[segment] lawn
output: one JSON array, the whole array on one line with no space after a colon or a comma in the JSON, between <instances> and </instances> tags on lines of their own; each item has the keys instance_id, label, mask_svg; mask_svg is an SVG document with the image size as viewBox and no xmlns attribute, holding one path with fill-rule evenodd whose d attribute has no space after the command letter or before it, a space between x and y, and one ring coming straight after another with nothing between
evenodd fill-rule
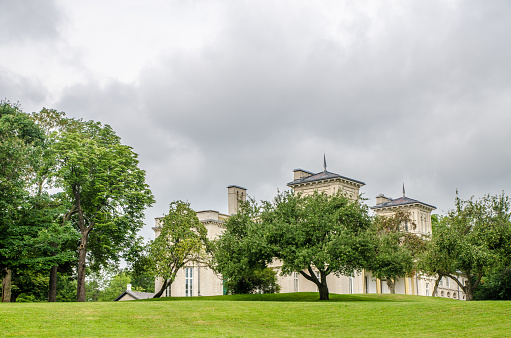
<instances>
[{"instance_id":1,"label":"lawn","mask_svg":"<svg viewBox=\"0 0 511 338\"><path fill-rule=\"evenodd\" d=\"M268 336L369 336L373 337L390 336L473 336L498 337L511 336L511 302L500 301L468 302L429 297L394 295L331 295L331 301L317 301L318 293L296 293L298 294L253 295L183 298L164 298L156 300L94 303L0 303L0 335L5 336L141 336L157 337L162 336Z\"/></svg>"}]
</instances>

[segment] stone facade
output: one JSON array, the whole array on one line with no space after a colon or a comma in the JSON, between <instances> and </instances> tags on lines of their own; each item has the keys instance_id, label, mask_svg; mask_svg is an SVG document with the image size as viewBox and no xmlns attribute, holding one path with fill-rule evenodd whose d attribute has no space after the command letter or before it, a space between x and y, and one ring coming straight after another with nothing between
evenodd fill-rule
<instances>
[{"instance_id":1,"label":"stone facade","mask_svg":"<svg viewBox=\"0 0 511 338\"><path fill-rule=\"evenodd\" d=\"M326 164L323 172L315 173L301 169L294 169L293 174L293 181L287 184L297 193L307 195L316 191L331 194L341 191L354 200L359 199L359 189L366 183L327 171ZM164 292L163 296L204 296L225 294L222 277L216 274L210 269L195 261L179 271L173 284ZM407 197L404 195L396 200L379 194L376 199L377 204L371 208L377 215L390 217L398 210L410 212L411 217L417 226L414 230L411 226L408 230L419 235L431 235L431 213L436 207ZM351 276L342 276L328 275L327 280L329 292L340 294L369 293L390 293L386 283L375 278L367 271L362 271ZM238 186L228 186L228 205L229 215L210 210L196 212L198 217L208 231L208 238L212 240L218 237L224 230L223 224L226 219L237 211L239 200L245 201L246 195L246 189ZM433 276L413 275L396 281L395 292L401 294L432 296L435 280ZM288 275L278 275L278 281L282 293L295 292L316 292L317 288L315 284L307 280L298 272ZM463 292L453 280L444 279L438 289L438 296L462 300L466 299ZM269 266L279 271L281 263L277 259ZM154 229L156 238L159 234L159 221L157 217ZM156 291L161 287L162 279L156 279L155 283Z\"/></svg>"}]
</instances>

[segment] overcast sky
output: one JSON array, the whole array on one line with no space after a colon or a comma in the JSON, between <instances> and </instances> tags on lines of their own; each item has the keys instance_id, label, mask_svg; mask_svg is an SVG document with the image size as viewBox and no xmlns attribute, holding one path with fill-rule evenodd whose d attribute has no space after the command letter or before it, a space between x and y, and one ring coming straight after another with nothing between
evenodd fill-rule
<instances>
[{"instance_id":1,"label":"overcast sky","mask_svg":"<svg viewBox=\"0 0 511 338\"><path fill-rule=\"evenodd\" d=\"M166 212L171 201L179 199L189 201L195 210L212 209L227 213L227 185L243 185L256 200L271 199L279 189L284 191L295 167L320 172L325 152L329 171L367 183L361 190L372 206L378 193L399 198L404 181L407 196L436 206L439 214L452 208L457 188L463 198L511 191L511 1L475 1L316 1L198 1L84 1L0 0L0 97L19 103L27 113L46 107L64 111L68 116L96 120L110 125L140 156L140 166L147 171L147 180L157 201L148 211L143 235L153 239L154 218Z\"/></svg>"}]
</instances>

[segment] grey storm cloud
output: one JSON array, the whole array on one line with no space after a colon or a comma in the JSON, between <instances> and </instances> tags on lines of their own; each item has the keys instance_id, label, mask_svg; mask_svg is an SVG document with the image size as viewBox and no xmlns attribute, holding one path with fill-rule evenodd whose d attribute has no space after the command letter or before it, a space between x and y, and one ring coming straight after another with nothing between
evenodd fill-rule
<instances>
[{"instance_id":1,"label":"grey storm cloud","mask_svg":"<svg viewBox=\"0 0 511 338\"><path fill-rule=\"evenodd\" d=\"M47 39L55 38L59 35L57 26L62 18L62 14L56 5L54 1L48 1L28 0L24 1L8 0L0 0L0 43L13 42L21 42L26 40Z\"/></svg>"},{"instance_id":2,"label":"grey storm cloud","mask_svg":"<svg viewBox=\"0 0 511 338\"><path fill-rule=\"evenodd\" d=\"M507 43L511 25L511 3L507 1L349 2L217 2L210 2L218 16L210 36L200 47L172 49L172 40L160 42L170 47L143 67L135 83L125 83L111 78L106 84L93 78L65 88L52 107L74 116L111 124L121 137L140 154L141 165L146 171L158 204L148 211L148 229L152 224L150 219L163 213L171 201L177 199L189 200L194 208L226 211L226 185L245 185L256 199L268 199L292 179L291 171L297 167L317 171L322 170L322 156L326 153L329 170L368 183L362 190L372 205L375 194L385 193L397 198L405 181L409 196L436 205L441 213L452 207L456 188L464 198L510 190L511 160L507 148L511 141L511 65L511 44ZM196 9L206 3L198 2L178 6L183 13L193 16ZM44 36L56 34L50 29ZM6 87L0 79L0 89ZM137 23L143 29L143 20Z\"/></svg>"}]
</instances>

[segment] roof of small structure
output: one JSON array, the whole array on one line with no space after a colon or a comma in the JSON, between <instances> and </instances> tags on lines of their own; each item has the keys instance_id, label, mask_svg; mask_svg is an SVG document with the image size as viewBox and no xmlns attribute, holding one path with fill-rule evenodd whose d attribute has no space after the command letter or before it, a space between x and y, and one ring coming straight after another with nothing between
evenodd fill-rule
<instances>
[{"instance_id":1,"label":"roof of small structure","mask_svg":"<svg viewBox=\"0 0 511 338\"><path fill-rule=\"evenodd\" d=\"M289 184L286 185L291 186L299 184L306 183L323 180L338 179L342 179L350 181L357 184L361 186L365 185L365 183L361 181L355 180L341 175L324 170L324 171L314 174L310 176L300 178L288 183Z\"/></svg>"},{"instance_id":2,"label":"roof of small structure","mask_svg":"<svg viewBox=\"0 0 511 338\"><path fill-rule=\"evenodd\" d=\"M143 292L131 291L124 291L122 294L117 297L114 301L117 301L127 294L137 300L140 299L147 299L151 298L156 294L154 293Z\"/></svg>"},{"instance_id":3,"label":"roof of small structure","mask_svg":"<svg viewBox=\"0 0 511 338\"><path fill-rule=\"evenodd\" d=\"M401 206L416 204L420 204L430 208L432 208L432 210L436 209L436 207L432 205L427 204L411 198L403 196L389 201L378 204L370 208L372 209L376 209Z\"/></svg>"}]
</instances>

